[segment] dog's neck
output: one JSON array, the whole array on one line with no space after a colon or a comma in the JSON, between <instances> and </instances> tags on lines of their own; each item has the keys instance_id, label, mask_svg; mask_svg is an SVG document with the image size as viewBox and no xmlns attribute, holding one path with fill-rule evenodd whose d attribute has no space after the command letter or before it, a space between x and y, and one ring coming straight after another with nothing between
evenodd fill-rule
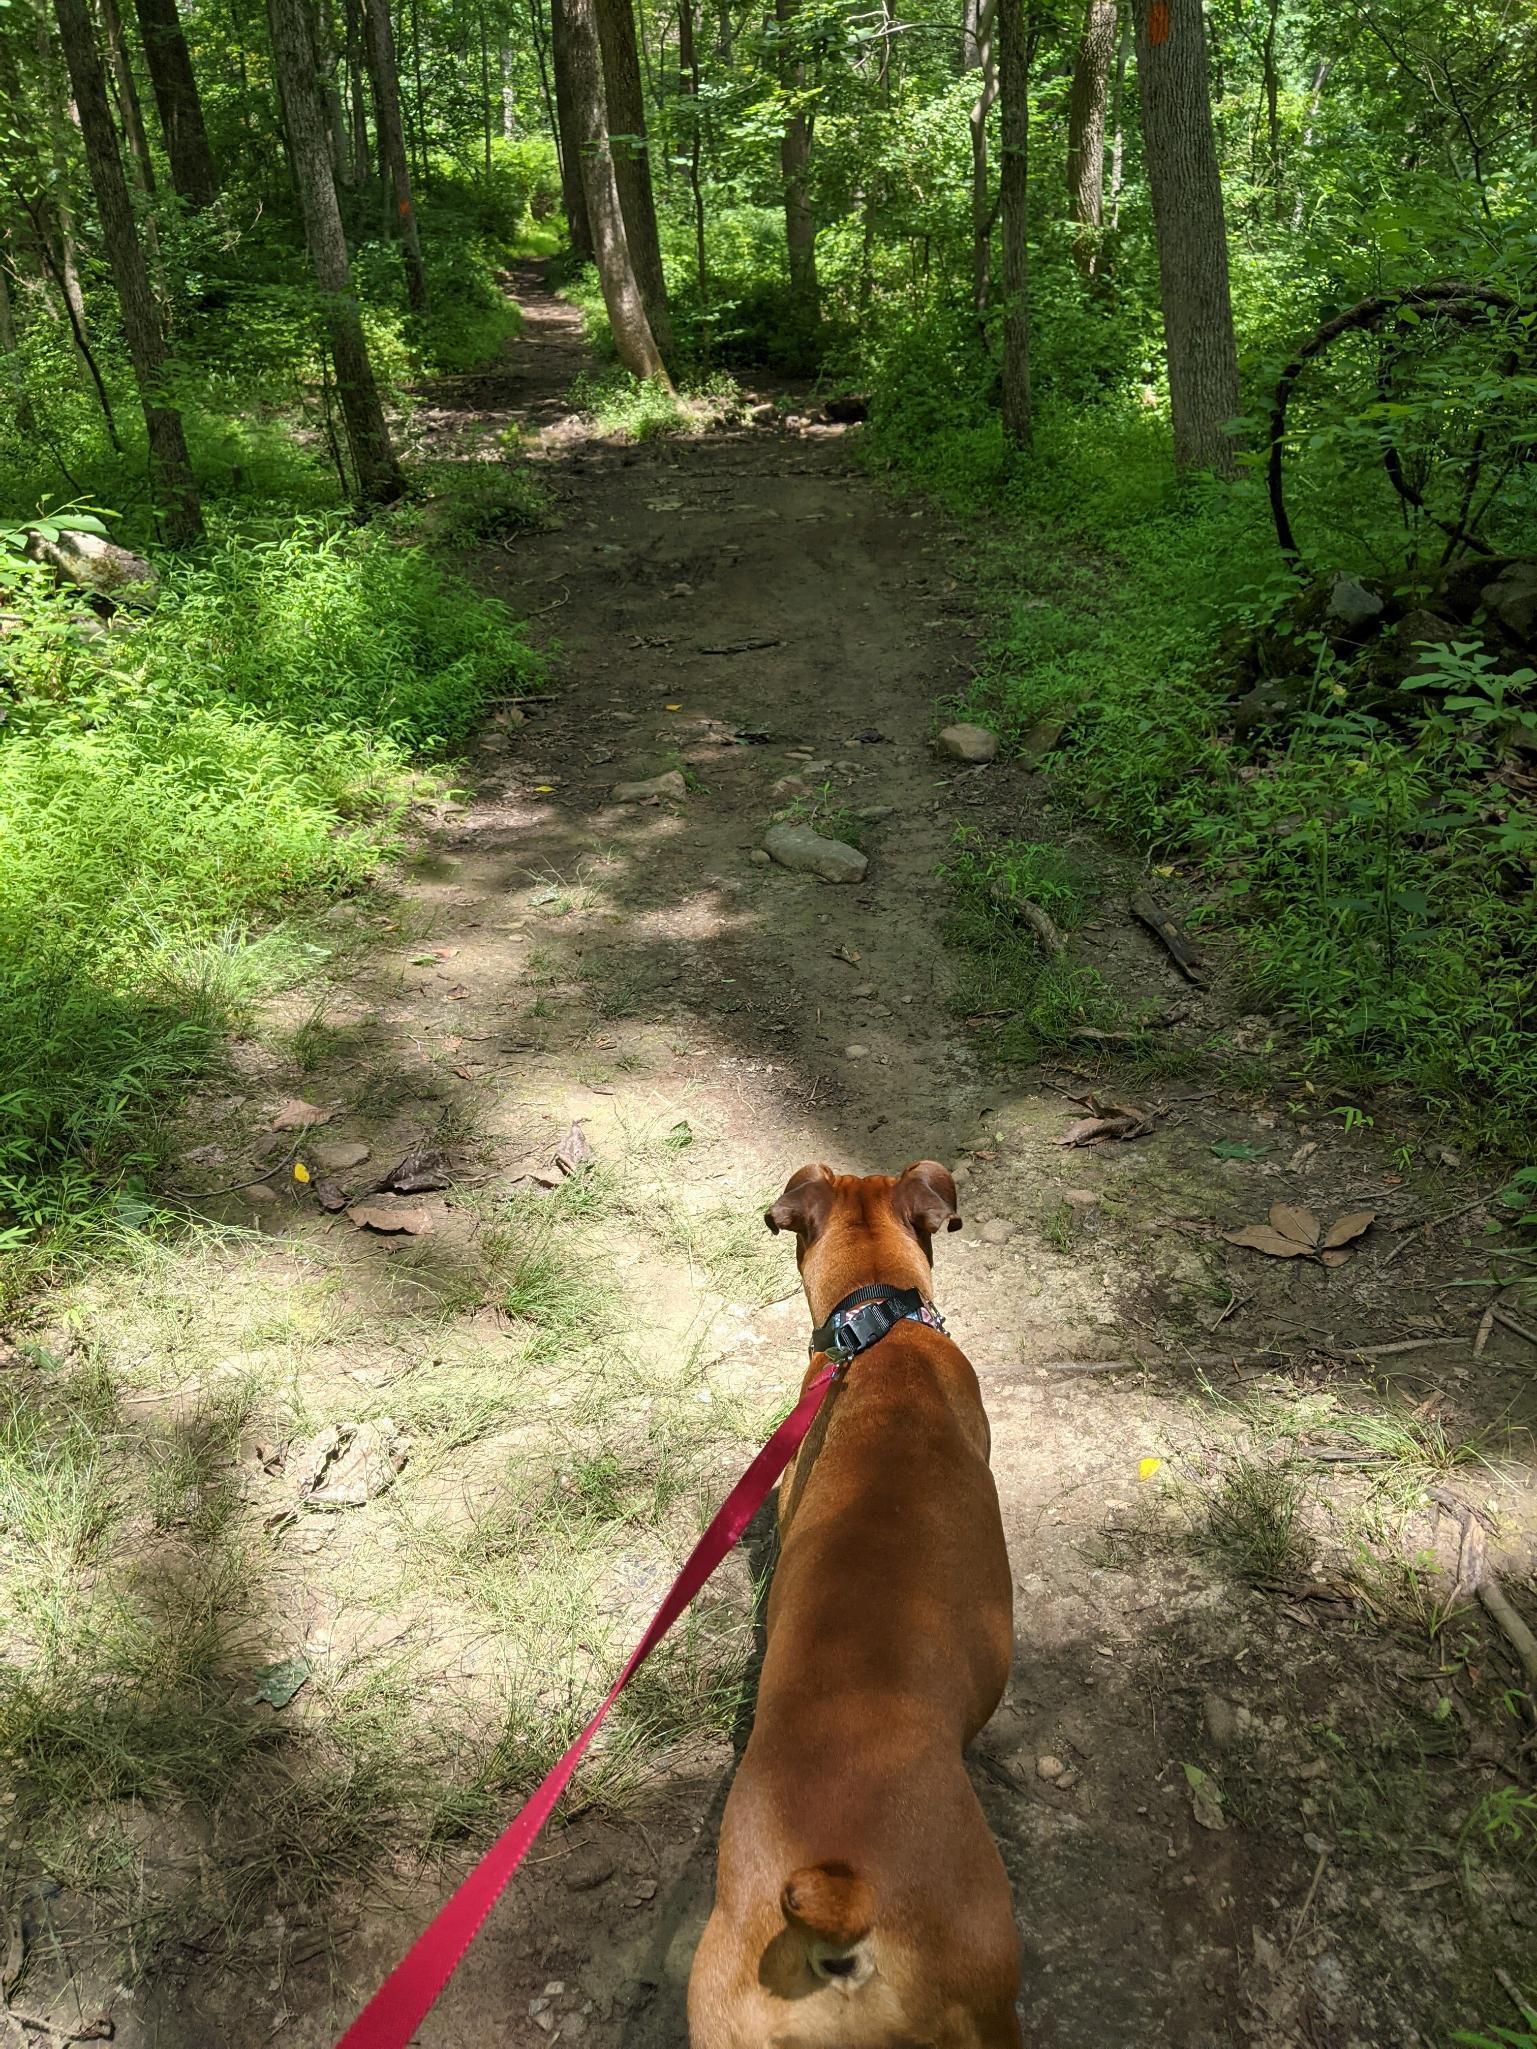
<instances>
[{"instance_id":1,"label":"dog's neck","mask_svg":"<svg viewBox=\"0 0 1537 2049\"><path fill-rule=\"evenodd\" d=\"M836 1256L825 1256L823 1244L813 1248L802 1264L803 1285L814 1328L819 1328L846 1298L865 1286L884 1285L899 1291L917 1290L925 1302L932 1300L932 1267L914 1247L912 1254L873 1259L867 1250L838 1257L834 1246L825 1249Z\"/></svg>"}]
</instances>

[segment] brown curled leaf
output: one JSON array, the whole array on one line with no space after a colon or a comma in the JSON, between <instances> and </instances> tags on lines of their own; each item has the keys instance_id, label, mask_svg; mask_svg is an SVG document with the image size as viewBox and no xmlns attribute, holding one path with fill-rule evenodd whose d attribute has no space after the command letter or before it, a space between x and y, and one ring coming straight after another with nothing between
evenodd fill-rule
<instances>
[{"instance_id":1,"label":"brown curled leaf","mask_svg":"<svg viewBox=\"0 0 1537 2049\"><path fill-rule=\"evenodd\" d=\"M1297 1241L1309 1250L1316 1249L1319 1243L1321 1227L1318 1217L1308 1209L1279 1202L1270 1206L1269 1222L1281 1235Z\"/></svg>"},{"instance_id":2,"label":"brown curled leaf","mask_svg":"<svg viewBox=\"0 0 1537 2049\"><path fill-rule=\"evenodd\" d=\"M1342 1215L1330 1228L1323 1240L1323 1249L1327 1251L1346 1245L1365 1233L1376 1220L1376 1212L1363 1211Z\"/></svg>"},{"instance_id":3,"label":"brown curled leaf","mask_svg":"<svg viewBox=\"0 0 1537 2049\"><path fill-rule=\"evenodd\" d=\"M1311 1247L1283 1235L1268 1224L1252 1224L1220 1234L1225 1241L1278 1258L1308 1257Z\"/></svg>"}]
</instances>

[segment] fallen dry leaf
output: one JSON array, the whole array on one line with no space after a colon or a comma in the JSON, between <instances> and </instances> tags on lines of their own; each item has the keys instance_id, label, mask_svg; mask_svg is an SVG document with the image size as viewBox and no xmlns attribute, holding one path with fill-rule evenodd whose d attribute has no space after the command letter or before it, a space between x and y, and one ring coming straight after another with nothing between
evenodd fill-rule
<instances>
[{"instance_id":1,"label":"fallen dry leaf","mask_svg":"<svg viewBox=\"0 0 1537 2049\"><path fill-rule=\"evenodd\" d=\"M1330 1227L1322 1242L1324 1251L1333 1250L1348 1244L1365 1233L1375 1221L1375 1212L1363 1211L1342 1216Z\"/></svg>"},{"instance_id":2,"label":"fallen dry leaf","mask_svg":"<svg viewBox=\"0 0 1537 2049\"><path fill-rule=\"evenodd\" d=\"M1269 1222L1282 1236L1300 1242L1311 1250L1318 1247L1321 1229L1318 1218L1307 1209L1278 1202L1269 1211Z\"/></svg>"},{"instance_id":3,"label":"fallen dry leaf","mask_svg":"<svg viewBox=\"0 0 1537 2049\"><path fill-rule=\"evenodd\" d=\"M833 950L833 958L837 959L851 965L859 965L862 958L859 950L844 946L839 946Z\"/></svg>"},{"instance_id":4,"label":"fallen dry leaf","mask_svg":"<svg viewBox=\"0 0 1537 2049\"><path fill-rule=\"evenodd\" d=\"M573 1123L555 1156L555 1165L566 1175L575 1175L593 1163L596 1157L594 1150L578 1124Z\"/></svg>"},{"instance_id":5,"label":"fallen dry leaf","mask_svg":"<svg viewBox=\"0 0 1537 2049\"><path fill-rule=\"evenodd\" d=\"M348 1199L344 1190L334 1180L322 1179L312 1183L314 1192L321 1209L333 1213L340 1212L346 1208Z\"/></svg>"},{"instance_id":6,"label":"fallen dry leaf","mask_svg":"<svg viewBox=\"0 0 1537 2049\"><path fill-rule=\"evenodd\" d=\"M1252 1224L1220 1234L1226 1242L1265 1253L1277 1258L1292 1258L1308 1256L1313 1249L1309 1245L1284 1235L1268 1224Z\"/></svg>"},{"instance_id":7,"label":"fallen dry leaf","mask_svg":"<svg viewBox=\"0 0 1537 2049\"><path fill-rule=\"evenodd\" d=\"M1126 1141L1145 1135L1153 1129L1153 1120L1147 1113L1133 1108L1110 1104L1100 1105L1091 1097L1088 1102L1092 1115L1076 1121L1055 1142L1059 1147L1076 1148L1110 1139Z\"/></svg>"},{"instance_id":8,"label":"fallen dry leaf","mask_svg":"<svg viewBox=\"0 0 1537 2049\"><path fill-rule=\"evenodd\" d=\"M1319 1221L1312 1211L1278 1202L1270 1208L1268 1224L1252 1224L1222 1233L1224 1241L1280 1258L1313 1257L1327 1268L1338 1268L1353 1255L1343 1248L1362 1235L1375 1220L1375 1213L1362 1211L1341 1216L1322 1237Z\"/></svg>"},{"instance_id":9,"label":"fallen dry leaf","mask_svg":"<svg viewBox=\"0 0 1537 2049\"><path fill-rule=\"evenodd\" d=\"M377 1185L380 1189L405 1194L425 1193L447 1187L452 1183L453 1175L448 1155L443 1149L434 1147L418 1147L409 1152Z\"/></svg>"},{"instance_id":10,"label":"fallen dry leaf","mask_svg":"<svg viewBox=\"0 0 1537 2049\"><path fill-rule=\"evenodd\" d=\"M280 1106L270 1126L273 1131L301 1130L324 1125L331 1121L333 1112L297 1098L285 1100Z\"/></svg>"},{"instance_id":11,"label":"fallen dry leaf","mask_svg":"<svg viewBox=\"0 0 1537 2049\"><path fill-rule=\"evenodd\" d=\"M345 1212L356 1227L388 1234L426 1235L434 1229L433 1221L429 1213L423 1209L392 1205L382 1202L351 1204Z\"/></svg>"}]
</instances>

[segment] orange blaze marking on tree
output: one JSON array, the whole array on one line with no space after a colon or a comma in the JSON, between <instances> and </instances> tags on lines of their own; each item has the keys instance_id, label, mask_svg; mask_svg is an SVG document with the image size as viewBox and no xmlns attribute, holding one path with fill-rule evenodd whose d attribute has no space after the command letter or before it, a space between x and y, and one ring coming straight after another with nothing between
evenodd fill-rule
<instances>
[{"instance_id":1,"label":"orange blaze marking on tree","mask_svg":"<svg viewBox=\"0 0 1537 2049\"><path fill-rule=\"evenodd\" d=\"M409 216L411 212L411 203L409 199L402 199L399 204L399 212L402 218Z\"/></svg>"},{"instance_id":2,"label":"orange blaze marking on tree","mask_svg":"<svg viewBox=\"0 0 1537 2049\"><path fill-rule=\"evenodd\" d=\"M1150 45L1157 46L1168 41L1170 34L1170 8L1167 0L1153 0L1148 17L1148 40Z\"/></svg>"}]
</instances>

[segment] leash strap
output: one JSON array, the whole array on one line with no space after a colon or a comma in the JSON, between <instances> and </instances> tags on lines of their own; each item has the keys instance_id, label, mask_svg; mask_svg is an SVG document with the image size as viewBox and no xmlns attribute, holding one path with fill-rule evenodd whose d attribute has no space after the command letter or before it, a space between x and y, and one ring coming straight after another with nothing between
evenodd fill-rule
<instances>
[{"instance_id":1,"label":"leash strap","mask_svg":"<svg viewBox=\"0 0 1537 2049\"><path fill-rule=\"evenodd\" d=\"M620 1693L740 1538L808 1432L840 1369L831 1360L810 1384L794 1411L780 1423L732 1490L695 1547L615 1683L590 1720L505 1831L457 1889L338 2042L337 2049L404 2049L450 1980L487 1917L520 1866Z\"/></svg>"},{"instance_id":2,"label":"leash strap","mask_svg":"<svg viewBox=\"0 0 1537 2049\"><path fill-rule=\"evenodd\" d=\"M822 1353L842 1366L883 1339L902 1320L916 1320L944 1333L946 1327L938 1310L915 1289L899 1290L884 1284L870 1284L854 1291L836 1306L824 1324L813 1332L809 1345L812 1356Z\"/></svg>"}]
</instances>

